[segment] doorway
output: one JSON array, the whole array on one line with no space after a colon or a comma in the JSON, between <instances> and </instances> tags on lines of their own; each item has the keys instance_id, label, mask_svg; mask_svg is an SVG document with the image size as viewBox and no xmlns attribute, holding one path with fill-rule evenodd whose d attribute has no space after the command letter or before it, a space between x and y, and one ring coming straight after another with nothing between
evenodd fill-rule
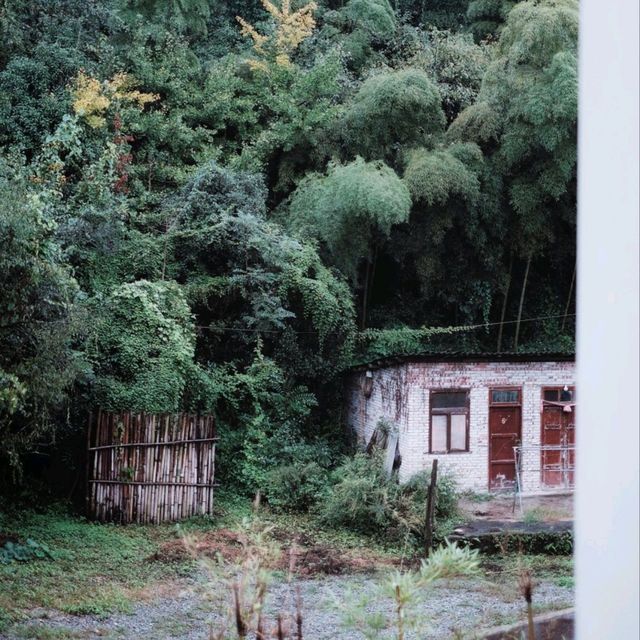
<instances>
[{"instance_id":1,"label":"doorway","mask_svg":"<svg viewBox=\"0 0 640 640\"><path fill-rule=\"evenodd\" d=\"M562 387L543 389L542 429L541 440L542 447L541 454L542 485L547 488L562 488L569 489L574 486L575 454L575 418L576 412L574 388L566 386Z\"/></svg>"},{"instance_id":2,"label":"doorway","mask_svg":"<svg viewBox=\"0 0 640 640\"><path fill-rule=\"evenodd\" d=\"M521 421L522 415L521 388L492 388L489 392L489 490L511 489L515 486L516 476L514 447L521 443Z\"/></svg>"}]
</instances>

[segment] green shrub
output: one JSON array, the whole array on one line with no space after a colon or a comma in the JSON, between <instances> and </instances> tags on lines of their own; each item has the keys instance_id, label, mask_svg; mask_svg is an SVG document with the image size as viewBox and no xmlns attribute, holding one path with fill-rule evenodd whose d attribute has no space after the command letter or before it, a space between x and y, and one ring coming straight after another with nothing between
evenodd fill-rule
<instances>
[{"instance_id":1,"label":"green shrub","mask_svg":"<svg viewBox=\"0 0 640 640\"><path fill-rule=\"evenodd\" d=\"M329 483L329 468L336 457L336 451L324 440L318 439L311 442L300 440L289 443L281 443L270 471L266 475L266 482L263 488L264 494L272 508L278 511L308 511L316 505L328 491Z\"/></svg>"},{"instance_id":2,"label":"green shrub","mask_svg":"<svg viewBox=\"0 0 640 640\"><path fill-rule=\"evenodd\" d=\"M273 470L268 476L269 484L267 491L267 498L270 505L279 511L307 511L314 506L326 491L328 472L316 462L310 462L295 462L291 464L282 465Z\"/></svg>"},{"instance_id":3,"label":"green shrub","mask_svg":"<svg viewBox=\"0 0 640 640\"><path fill-rule=\"evenodd\" d=\"M347 460L332 473L332 486L320 509L320 518L325 524L333 526L342 526L359 532L372 534L380 531L392 524L393 505L397 500L399 492L397 483L387 477L382 466L382 459L379 453L369 457L362 452Z\"/></svg>"},{"instance_id":4,"label":"green shrub","mask_svg":"<svg viewBox=\"0 0 640 640\"><path fill-rule=\"evenodd\" d=\"M459 495L455 480L449 475L443 474L438 476L435 503L435 511L434 544L439 544L444 542L447 535L451 532L455 520L459 514L458 503ZM431 472L428 470L414 475L403 487L405 495L410 496L410 503L413 513L413 520L417 521L420 527L424 527L424 522L427 494L427 489L429 485Z\"/></svg>"},{"instance_id":5,"label":"green shrub","mask_svg":"<svg viewBox=\"0 0 640 640\"><path fill-rule=\"evenodd\" d=\"M406 483L400 484L396 475L388 476L384 470L382 460L382 452L376 452L370 457L361 453L348 460L335 470L332 475L333 483L325 499L320 506L320 518L325 525L340 526L364 533L382 537L391 542L408 542L415 545L423 540L426 498L430 475L428 471L415 475ZM449 531L452 519L457 515L457 495L454 482L450 477L441 476L438 481L435 516L436 522L435 542L441 541Z\"/></svg>"},{"instance_id":6,"label":"green shrub","mask_svg":"<svg viewBox=\"0 0 640 640\"><path fill-rule=\"evenodd\" d=\"M13 562L26 562L37 559L53 559L53 556L47 545L40 543L28 538L25 543L15 542L8 539L0 548L0 564L9 564Z\"/></svg>"}]
</instances>

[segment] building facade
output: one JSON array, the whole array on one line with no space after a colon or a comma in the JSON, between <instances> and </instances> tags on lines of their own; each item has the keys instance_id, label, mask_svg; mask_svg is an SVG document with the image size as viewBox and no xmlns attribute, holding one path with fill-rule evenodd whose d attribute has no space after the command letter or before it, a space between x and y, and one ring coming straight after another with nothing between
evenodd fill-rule
<instances>
[{"instance_id":1,"label":"building facade","mask_svg":"<svg viewBox=\"0 0 640 640\"><path fill-rule=\"evenodd\" d=\"M513 489L518 476L522 493L570 489L573 485L575 421L575 364L573 358L565 356L476 356L397 358L395 362L379 361L352 371L347 378L347 423L364 446L369 442L376 428L392 432L397 446L400 479L404 481L416 473L430 468L433 459L438 458L439 469L454 476L460 488L483 492L504 489Z\"/></svg>"}]
</instances>

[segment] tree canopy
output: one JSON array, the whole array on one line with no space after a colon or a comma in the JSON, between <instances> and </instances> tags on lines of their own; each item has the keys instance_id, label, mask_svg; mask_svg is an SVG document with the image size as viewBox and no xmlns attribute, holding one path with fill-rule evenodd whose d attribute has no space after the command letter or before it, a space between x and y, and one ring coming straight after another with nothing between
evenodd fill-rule
<instances>
[{"instance_id":1,"label":"tree canopy","mask_svg":"<svg viewBox=\"0 0 640 640\"><path fill-rule=\"evenodd\" d=\"M77 438L89 409L99 407L145 411L215 411L226 459L241 461L240 483L247 492L266 486L270 467L326 452L344 442L340 421L342 375L351 364L375 356L451 347L484 350L572 350L574 337L578 0L438 0L318 0L312 3L283 0L115 0L108 2L17 0L0 8L0 456L12 475L36 448L45 447L62 434Z\"/></svg>"}]
</instances>

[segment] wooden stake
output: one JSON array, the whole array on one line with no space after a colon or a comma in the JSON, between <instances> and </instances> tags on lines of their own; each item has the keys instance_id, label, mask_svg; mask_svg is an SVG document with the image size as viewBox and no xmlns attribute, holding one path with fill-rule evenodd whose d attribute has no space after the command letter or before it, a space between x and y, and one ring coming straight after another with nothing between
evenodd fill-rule
<instances>
[{"instance_id":1,"label":"wooden stake","mask_svg":"<svg viewBox=\"0 0 640 640\"><path fill-rule=\"evenodd\" d=\"M433 542L433 530L435 507L435 497L437 482L437 472L438 460L434 459L432 463L431 478L427 493L425 525L425 557L429 557Z\"/></svg>"}]
</instances>

